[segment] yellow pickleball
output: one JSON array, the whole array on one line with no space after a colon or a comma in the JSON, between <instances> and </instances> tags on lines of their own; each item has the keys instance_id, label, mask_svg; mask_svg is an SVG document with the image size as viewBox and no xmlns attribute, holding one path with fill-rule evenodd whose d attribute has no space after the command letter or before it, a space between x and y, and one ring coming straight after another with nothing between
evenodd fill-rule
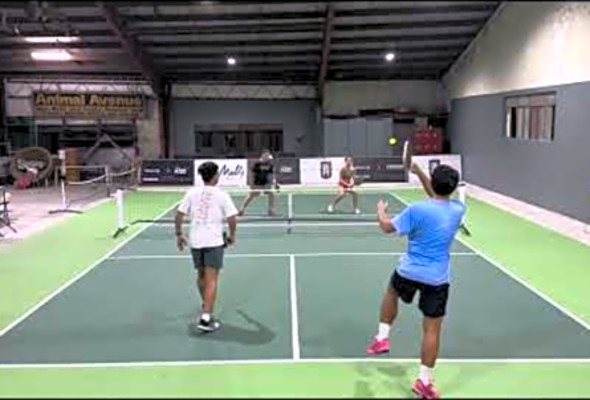
<instances>
[{"instance_id":1,"label":"yellow pickleball","mask_svg":"<svg viewBox=\"0 0 590 400\"><path fill-rule=\"evenodd\" d=\"M388 142L390 146L394 146L397 142L397 139L394 137L390 137L388 141Z\"/></svg>"}]
</instances>

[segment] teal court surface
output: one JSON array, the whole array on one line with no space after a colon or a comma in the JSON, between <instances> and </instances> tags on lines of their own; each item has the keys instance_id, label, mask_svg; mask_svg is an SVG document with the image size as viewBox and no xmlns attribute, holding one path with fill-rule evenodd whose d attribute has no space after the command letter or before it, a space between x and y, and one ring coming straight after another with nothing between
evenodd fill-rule
<instances>
[{"instance_id":1,"label":"teal court surface","mask_svg":"<svg viewBox=\"0 0 590 400\"><path fill-rule=\"evenodd\" d=\"M150 224L97 264L92 266L28 316L5 330L0 338L0 364L5 366L38 365L61 365L191 363L199 364L216 363L315 361L371 359L364 354L365 347L376 331L380 298L399 257L405 248L405 239L381 233L376 223L370 221L378 195L374 194L362 197L363 217L342 213L342 222L324 218L322 211L330 198L324 195L308 196L293 204L294 215L316 216L318 221L294 219L288 234L286 224L276 221L244 223L238 227L238 244L228 249L220 285L216 312L222 323L222 330L212 334L198 334L191 327L200 306L190 254L176 251L172 225ZM458 240L452 248L453 280L440 358L459 362L473 360L581 360L590 358L590 332L583 322L557 306L523 282ZM378 359L418 359L420 340L420 315L415 307L402 305L391 338L391 353ZM402 208L403 202L385 193L392 213ZM259 199L253 205L252 214L263 211L265 200ZM349 198L338 205L342 210L350 209Z\"/></svg>"}]
</instances>

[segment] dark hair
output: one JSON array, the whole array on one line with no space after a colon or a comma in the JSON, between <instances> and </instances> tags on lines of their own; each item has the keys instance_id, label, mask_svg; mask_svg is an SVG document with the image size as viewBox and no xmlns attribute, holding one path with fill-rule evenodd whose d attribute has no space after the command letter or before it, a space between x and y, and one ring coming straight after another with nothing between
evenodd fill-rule
<instances>
[{"instance_id":1,"label":"dark hair","mask_svg":"<svg viewBox=\"0 0 590 400\"><path fill-rule=\"evenodd\" d=\"M205 183L209 183L215 176L218 173L219 169L218 165L216 163L208 161L204 163L199 166L198 171L199 174L202 178Z\"/></svg>"},{"instance_id":2,"label":"dark hair","mask_svg":"<svg viewBox=\"0 0 590 400\"><path fill-rule=\"evenodd\" d=\"M449 196L456 188L459 182L459 174L456 170L451 167L447 165L440 165L435 168L431 175L431 181L432 187L435 193L440 196Z\"/></svg>"}]
</instances>

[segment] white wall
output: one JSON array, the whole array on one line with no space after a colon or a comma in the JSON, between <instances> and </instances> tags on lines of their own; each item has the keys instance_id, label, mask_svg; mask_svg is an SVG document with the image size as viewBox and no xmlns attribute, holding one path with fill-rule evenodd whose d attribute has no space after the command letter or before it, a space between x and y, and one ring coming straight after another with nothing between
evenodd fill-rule
<instances>
[{"instance_id":1,"label":"white wall","mask_svg":"<svg viewBox=\"0 0 590 400\"><path fill-rule=\"evenodd\" d=\"M574 2L507 2L463 57L452 67L443 80L450 98L456 98L551 86L590 81L590 3Z\"/></svg>"},{"instance_id":2,"label":"white wall","mask_svg":"<svg viewBox=\"0 0 590 400\"><path fill-rule=\"evenodd\" d=\"M420 112L429 113L435 111L439 108L444 109L446 102L445 95L440 84L436 81L401 81L395 81L327 82L325 87L324 112L328 115L356 115L360 109L380 109L402 107L410 107Z\"/></svg>"}]
</instances>

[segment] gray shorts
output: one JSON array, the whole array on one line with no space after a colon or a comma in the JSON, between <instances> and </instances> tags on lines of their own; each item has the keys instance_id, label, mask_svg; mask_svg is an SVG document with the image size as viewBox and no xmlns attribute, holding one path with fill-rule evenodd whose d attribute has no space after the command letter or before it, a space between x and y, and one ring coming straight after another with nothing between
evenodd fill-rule
<instances>
[{"instance_id":1,"label":"gray shorts","mask_svg":"<svg viewBox=\"0 0 590 400\"><path fill-rule=\"evenodd\" d=\"M197 249L195 248L191 248L191 252L195 269L201 269L206 267L218 269L219 270L223 268L223 263L224 249L223 245L218 247L202 248Z\"/></svg>"}]
</instances>

